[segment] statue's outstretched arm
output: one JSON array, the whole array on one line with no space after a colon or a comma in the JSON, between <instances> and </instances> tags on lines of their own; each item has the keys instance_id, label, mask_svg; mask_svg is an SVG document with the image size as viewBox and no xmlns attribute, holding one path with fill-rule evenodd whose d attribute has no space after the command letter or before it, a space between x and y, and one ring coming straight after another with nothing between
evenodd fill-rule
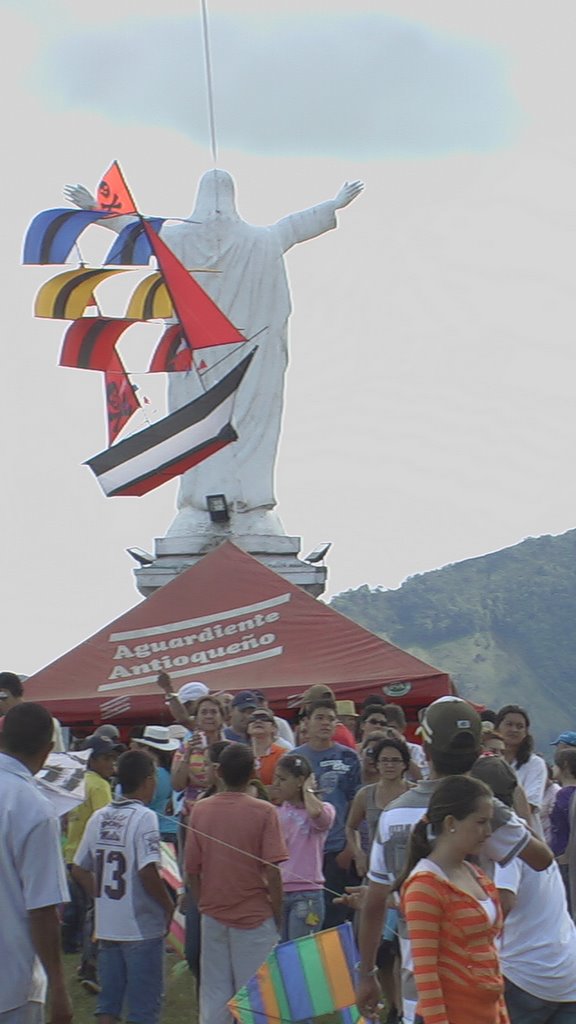
<instances>
[{"instance_id":1,"label":"statue's outstretched arm","mask_svg":"<svg viewBox=\"0 0 576 1024\"><path fill-rule=\"evenodd\" d=\"M96 200L86 187L80 184L74 185L66 185L63 190L64 195L66 200L84 210L92 210L96 208Z\"/></svg>"},{"instance_id":2,"label":"statue's outstretched arm","mask_svg":"<svg viewBox=\"0 0 576 1024\"><path fill-rule=\"evenodd\" d=\"M86 187L80 184L74 185L66 185L63 190L65 199L74 205L84 210L91 210L96 209L97 205L95 198ZM104 226L109 228L117 233L119 233L129 224L136 220L135 216L126 215L116 217L103 219L100 223Z\"/></svg>"},{"instance_id":3,"label":"statue's outstretched arm","mask_svg":"<svg viewBox=\"0 0 576 1024\"><path fill-rule=\"evenodd\" d=\"M335 209L340 209L345 207L351 203L364 189L364 183L359 180L352 182L346 181L333 200Z\"/></svg>"},{"instance_id":4,"label":"statue's outstretched arm","mask_svg":"<svg viewBox=\"0 0 576 1024\"><path fill-rule=\"evenodd\" d=\"M284 217L274 225L279 237L281 247L283 252L288 251L294 244L309 240L337 227L336 211L350 204L364 190L364 183L360 180L352 182L345 182L337 194L333 199L327 200L308 209Z\"/></svg>"}]
</instances>

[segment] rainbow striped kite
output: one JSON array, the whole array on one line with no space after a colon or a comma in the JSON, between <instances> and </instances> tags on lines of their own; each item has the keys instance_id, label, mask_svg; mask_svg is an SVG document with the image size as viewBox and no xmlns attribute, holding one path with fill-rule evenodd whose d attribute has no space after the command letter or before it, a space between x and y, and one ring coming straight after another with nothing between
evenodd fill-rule
<instances>
[{"instance_id":1,"label":"rainbow striped kite","mask_svg":"<svg viewBox=\"0 0 576 1024\"><path fill-rule=\"evenodd\" d=\"M252 979L228 1003L229 1009L241 1024L296 1024L321 1019L332 1024L363 1024L364 1020L355 1005L354 968L358 955L350 922L338 927L277 945Z\"/></svg>"}]
</instances>

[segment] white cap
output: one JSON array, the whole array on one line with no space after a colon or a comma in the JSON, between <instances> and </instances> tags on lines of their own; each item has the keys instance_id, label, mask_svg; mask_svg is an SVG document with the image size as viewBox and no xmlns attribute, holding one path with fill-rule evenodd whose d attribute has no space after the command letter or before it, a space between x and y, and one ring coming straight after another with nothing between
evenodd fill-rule
<instances>
[{"instance_id":1,"label":"white cap","mask_svg":"<svg viewBox=\"0 0 576 1024\"><path fill-rule=\"evenodd\" d=\"M184 684L179 690L177 696L181 703L186 703L196 701L210 693L209 688L201 682Z\"/></svg>"}]
</instances>

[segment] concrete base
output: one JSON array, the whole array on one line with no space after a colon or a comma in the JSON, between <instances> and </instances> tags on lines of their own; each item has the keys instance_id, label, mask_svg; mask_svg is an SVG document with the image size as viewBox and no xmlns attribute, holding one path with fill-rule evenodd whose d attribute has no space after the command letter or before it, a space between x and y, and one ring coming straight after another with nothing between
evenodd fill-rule
<instances>
[{"instance_id":1,"label":"concrete base","mask_svg":"<svg viewBox=\"0 0 576 1024\"><path fill-rule=\"evenodd\" d=\"M137 588L143 596L148 597L157 589L172 580L226 540L231 541L291 583L300 587L315 597L320 596L326 588L327 567L303 562L297 557L300 551L301 539L284 535L248 534L234 536L224 524L220 529L216 523L211 534L192 536L166 536L155 541L155 561L150 565L134 570Z\"/></svg>"}]
</instances>

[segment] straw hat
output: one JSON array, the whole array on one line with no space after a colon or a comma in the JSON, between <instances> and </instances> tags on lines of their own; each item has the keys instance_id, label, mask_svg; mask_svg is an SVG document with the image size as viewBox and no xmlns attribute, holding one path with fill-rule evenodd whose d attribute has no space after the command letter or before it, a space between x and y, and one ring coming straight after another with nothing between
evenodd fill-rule
<instances>
[{"instance_id":1,"label":"straw hat","mask_svg":"<svg viewBox=\"0 0 576 1024\"><path fill-rule=\"evenodd\" d=\"M169 728L165 726L152 725L146 726L142 737L135 740L139 744L144 745L158 750L173 751L179 748L180 744L177 739L171 738Z\"/></svg>"}]
</instances>

